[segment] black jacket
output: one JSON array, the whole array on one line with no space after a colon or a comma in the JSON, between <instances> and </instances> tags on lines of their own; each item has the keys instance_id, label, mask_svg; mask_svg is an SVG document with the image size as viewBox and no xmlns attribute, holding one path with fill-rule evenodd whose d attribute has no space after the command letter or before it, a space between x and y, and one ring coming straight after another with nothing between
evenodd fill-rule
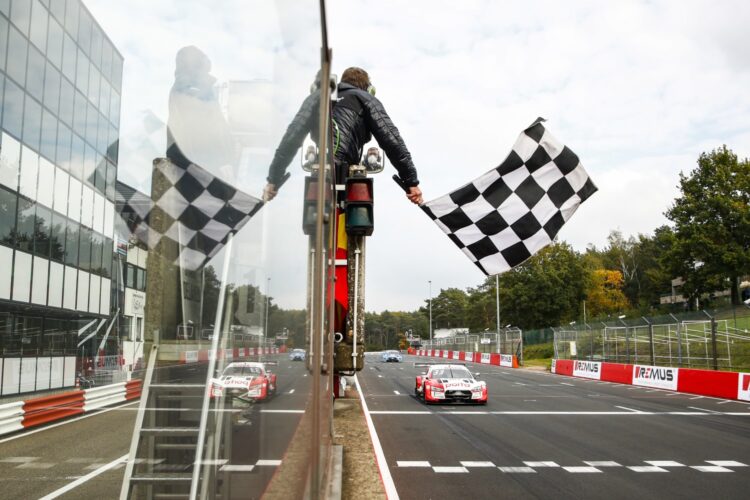
<instances>
[{"instance_id":1,"label":"black jacket","mask_svg":"<svg viewBox=\"0 0 750 500\"><path fill-rule=\"evenodd\" d=\"M417 186L419 182L411 156L397 129L389 117L380 101L367 92L346 83L340 83L338 87L338 98L332 108L333 130L332 142L335 153L335 161L337 165L352 165L360 163L363 147L374 136L376 140L398 172L400 177L407 186ZM275 184L279 182L296 152L301 145L307 132L311 133L313 140L318 141L317 120L317 111L319 103L319 93L315 92L306 99L284 135L269 169L268 182Z\"/></svg>"}]
</instances>

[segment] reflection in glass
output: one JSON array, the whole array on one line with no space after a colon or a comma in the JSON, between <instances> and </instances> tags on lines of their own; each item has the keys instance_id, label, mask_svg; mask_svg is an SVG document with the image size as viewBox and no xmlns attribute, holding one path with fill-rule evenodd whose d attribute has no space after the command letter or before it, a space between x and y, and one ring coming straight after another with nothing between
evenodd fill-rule
<instances>
[{"instance_id":1,"label":"reflection in glass","mask_svg":"<svg viewBox=\"0 0 750 500\"><path fill-rule=\"evenodd\" d=\"M77 48L74 42L67 33L64 36L62 72L71 82L75 81L76 71L76 66Z\"/></svg>"},{"instance_id":2,"label":"reflection in glass","mask_svg":"<svg viewBox=\"0 0 750 500\"><path fill-rule=\"evenodd\" d=\"M71 266L77 266L78 264L79 231L79 226L76 222L68 221L66 227L64 263Z\"/></svg>"},{"instance_id":3,"label":"reflection in glass","mask_svg":"<svg viewBox=\"0 0 750 500\"><path fill-rule=\"evenodd\" d=\"M108 238L104 238L102 246L102 260L101 273L103 277L110 278L111 276L113 256L113 240Z\"/></svg>"},{"instance_id":4,"label":"reflection in glass","mask_svg":"<svg viewBox=\"0 0 750 500\"><path fill-rule=\"evenodd\" d=\"M60 108L59 115L60 119L68 125L72 127L74 112L74 87L66 78L62 78L60 88Z\"/></svg>"},{"instance_id":5,"label":"reflection in glass","mask_svg":"<svg viewBox=\"0 0 750 500\"><path fill-rule=\"evenodd\" d=\"M39 101L41 101L43 97L44 76L45 62L44 57L40 51L34 47L30 45L28 55L26 91Z\"/></svg>"},{"instance_id":6,"label":"reflection in glass","mask_svg":"<svg viewBox=\"0 0 750 500\"><path fill-rule=\"evenodd\" d=\"M40 153L47 158L54 161L57 139L57 128L58 120L54 115L45 109L43 111L41 132Z\"/></svg>"},{"instance_id":7,"label":"reflection in glass","mask_svg":"<svg viewBox=\"0 0 750 500\"><path fill-rule=\"evenodd\" d=\"M81 201L82 187L81 182L71 176L70 181L67 216L77 222L80 222Z\"/></svg>"},{"instance_id":8,"label":"reflection in glass","mask_svg":"<svg viewBox=\"0 0 750 500\"><path fill-rule=\"evenodd\" d=\"M66 218L53 211L52 217L52 221L50 235L50 258L59 262L63 262L65 255L65 240Z\"/></svg>"},{"instance_id":9,"label":"reflection in glass","mask_svg":"<svg viewBox=\"0 0 750 500\"><path fill-rule=\"evenodd\" d=\"M10 17L11 21L26 35L28 35L31 15L31 2L28 0L17 0L12 3Z\"/></svg>"},{"instance_id":10,"label":"reflection in glass","mask_svg":"<svg viewBox=\"0 0 750 500\"><path fill-rule=\"evenodd\" d=\"M27 93L25 100L23 135L23 141L38 151L41 132L41 105L30 96Z\"/></svg>"},{"instance_id":11,"label":"reflection in glass","mask_svg":"<svg viewBox=\"0 0 750 500\"><path fill-rule=\"evenodd\" d=\"M27 55L27 48L28 44L20 32L11 26L9 34L7 62L6 66L7 74L21 85L25 85L25 79Z\"/></svg>"},{"instance_id":12,"label":"reflection in glass","mask_svg":"<svg viewBox=\"0 0 750 500\"><path fill-rule=\"evenodd\" d=\"M31 18L29 38L42 52L46 46L48 15L46 10L38 1L34 1L31 14Z\"/></svg>"},{"instance_id":13,"label":"reflection in glass","mask_svg":"<svg viewBox=\"0 0 750 500\"><path fill-rule=\"evenodd\" d=\"M88 271L91 270L92 250L92 231L82 226L78 234L80 234L79 241L79 267L84 270Z\"/></svg>"},{"instance_id":14,"label":"reflection in glass","mask_svg":"<svg viewBox=\"0 0 750 500\"><path fill-rule=\"evenodd\" d=\"M16 219L16 215L17 195L6 190L7 189L0 188L0 243L7 245L12 245Z\"/></svg>"},{"instance_id":15,"label":"reflection in glass","mask_svg":"<svg viewBox=\"0 0 750 500\"><path fill-rule=\"evenodd\" d=\"M44 205L49 208L53 207L54 184L55 169L54 165L45 158L41 157L39 163L39 178L36 201Z\"/></svg>"},{"instance_id":16,"label":"reflection in glass","mask_svg":"<svg viewBox=\"0 0 750 500\"><path fill-rule=\"evenodd\" d=\"M44 84L44 105L54 113L58 113L59 109L60 88L61 76L58 70L53 67L50 63L47 63L46 70L46 74Z\"/></svg>"},{"instance_id":17,"label":"reflection in glass","mask_svg":"<svg viewBox=\"0 0 750 500\"><path fill-rule=\"evenodd\" d=\"M54 194L54 210L61 214L67 214L67 208L69 184L69 175L60 169L56 169L55 175Z\"/></svg>"},{"instance_id":18,"label":"reflection in glass","mask_svg":"<svg viewBox=\"0 0 750 500\"><path fill-rule=\"evenodd\" d=\"M8 22L4 18L0 16L0 69L5 70L6 64L7 35L8 35L9 26Z\"/></svg>"},{"instance_id":19,"label":"reflection in glass","mask_svg":"<svg viewBox=\"0 0 750 500\"><path fill-rule=\"evenodd\" d=\"M46 54L48 59L59 69L62 67L63 39L64 41L63 32L63 28L54 19L50 18L49 23L48 32L47 49ZM61 2L53 2L53 4L59 3Z\"/></svg>"},{"instance_id":20,"label":"reflection in glass","mask_svg":"<svg viewBox=\"0 0 750 500\"><path fill-rule=\"evenodd\" d=\"M65 27L67 31L75 36L77 36L79 24L79 2L75 1L68 1L66 4L65 23Z\"/></svg>"},{"instance_id":21,"label":"reflection in glass","mask_svg":"<svg viewBox=\"0 0 750 500\"><path fill-rule=\"evenodd\" d=\"M88 88L89 68L90 64L88 59L82 50L79 47L77 55L77 64L76 79L75 83L77 88L85 95L87 94Z\"/></svg>"},{"instance_id":22,"label":"reflection in glass","mask_svg":"<svg viewBox=\"0 0 750 500\"><path fill-rule=\"evenodd\" d=\"M40 205L37 205L34 238L34 253L41 257L49 258L50 254L51 213L50 210Z\"/></svg>"},{"instance_id":23,"label":"reflection in glass","mask_svg":"<svg viewBox=\"0 0 750 500\"><path fill-rule=\"evenodd\" d=\"M17 140L8 134L2 133L2 143L0 149L0 183L6 186L12 191L16 191L18 187L18 176L20 167L21 145Z\"/></svg>"},{"instance_id":24,"label":"reflection in glass","mask_svg":"<svg viewBox=\"0 0 750 500\"><path fill-rule=\"evenodd\" d=\"M99 275L101 274L103 250L103 239L101 235L95 232L91 232L91 257L90 268L92 273Z\"/></svg>"},{"instance_id":25,"label":"reflection in glass","mask_svg":"<svg viewBox=\"0 0 750 500\"><path fill-rule=\"evenodd\" d=\"M72 135L70 130L66 125L59 123L57 139L56 164L67 171L71 168L71 145Z\"/></svg>"},{"instance_id":26,"label":"reflection in glass","mask_svg":"<svg viewBox=\"0 0 750 500\"><path fill-rule=\"evenodd\" d=\"M22 135L24 93L11 79L6 79L5 98L3 102L3 128L19 139Z\"/></svg>"},{"instance_id":27,"label":"reflection in glass","mask_svg":"<svg viewBox=\"0 0 750 500\"><path fill-rule=\"evenodd\" d=\"M73 133L71 152L70 171L72 176L79 180L83 180L84 164L84 157L85 151L84 142L78 134Z\"/></svg>"},{"instance_id":28,"label":"reflection in glass","mask_svg":"<svg viewBox=\"0 0 750 500\"><path fill-rule=\"evenodd\" d=\"M23 195L31 199L36 199L38 174L38 167L39 157L34 151L25 146L22 146L21 165L19 180L19 192Z\"/></svg>"},{"instance_id":29,"label":"reflection in glass","mask_svg":"<svg viewBox=\"0 0 750 500\"><path fill-rule=\"evenodd\" d=\"M18 197L18 210L16 226L15 245L20 250L31 253L33 250L33 242L35 218L35 204L31 201L22 197Z\"/></svg>"}]
</instances>

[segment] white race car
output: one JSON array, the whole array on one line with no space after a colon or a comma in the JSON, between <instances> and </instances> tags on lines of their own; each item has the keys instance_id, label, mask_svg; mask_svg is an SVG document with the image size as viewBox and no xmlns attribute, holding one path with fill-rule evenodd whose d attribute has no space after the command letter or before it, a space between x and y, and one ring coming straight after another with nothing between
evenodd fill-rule
<instances>
[{"instance_id":1,"label":"white race car","mask_svg":"<svg viewBox=\"0 0 750 500\"><path fill-rule=\"evenodd\" d=\"M211 387L210 394L211 398L225 397L230 398L235 397L246 400L255 401L265 400L276 392L276 376L267 369L266 365L277 364L274 362L232 362L226 367L220 376L211 380Z\"/></svg>"},{"instance_id":2,"label":"white race car","mask_svg":"<svg viewBox=\"0 0 750 500\"><path fill-rule=\"evenodd\" d=\"M488 399L487 387L485 382L476 380L469 370L464 365L456 364L425 364L415 363L415 366L429 366L429 370L416 377L415 395L426 403L463 403L486 404Z\"/></svg>"}]
</instances>

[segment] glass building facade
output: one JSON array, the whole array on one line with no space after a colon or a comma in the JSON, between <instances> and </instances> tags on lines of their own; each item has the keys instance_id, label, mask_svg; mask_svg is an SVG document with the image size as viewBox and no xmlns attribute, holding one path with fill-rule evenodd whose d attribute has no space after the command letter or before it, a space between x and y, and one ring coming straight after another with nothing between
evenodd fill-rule
<instances>
[{"instance_id":1,"label":"glass building facade","mask_svg":"<svg viewBox=\"0 0 750 500\"><path fill-rule=\"evenodd\" d=\"M119 121L123 58L80 0L0 0L0 94L3 100L0 115L0 323L0 358L4 359L2 395L28 391L20 379L15 386L16 363L23 373L23 359L36 357L46 365L45 357L90 355L99 345L78 345L92 331L107 327L118 306L116 298L117 272L114 251L115 184L117 175ZM32 390L46 387L36 382ZM62 383L68 386L69 375Z\"/></svg>"}]
</instances>

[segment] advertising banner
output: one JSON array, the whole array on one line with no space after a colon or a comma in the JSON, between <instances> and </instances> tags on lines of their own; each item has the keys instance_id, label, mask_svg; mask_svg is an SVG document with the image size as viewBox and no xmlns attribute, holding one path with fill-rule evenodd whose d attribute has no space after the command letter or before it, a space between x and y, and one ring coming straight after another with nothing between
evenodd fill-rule
<instances>
[{"instance_id":1,"label":"advertising banner","mask_svg":"<svg viewBox=\"0 0 750 500\"><path fill-rule=\"evenodd\" d=\"M750 401L750 373L739 373L738 390L738 395L737 397L739 400Z\"/></svg>"},{"instance_id":2,"label":"advertising banner","mask_svg":"<svg viewBox=\"0 0 750 500\"><path fill-rule=\"evenodd\" d=\"M551 373L556 373L556 359L552 359L551 364Z\"/></svg>"},{"instance_id":3,"label":"advertising banner","mask_svg":"<svg viewBox=\"0 0 750 500\"><path fill-rule=\"evenodd\" d=\"M633 385L648 387L671 390L677 390L679 369L670 367L659 367L639 365L634 365L633 370Z\"/></svg>"},{"instance_id":4,"label":"advertising banner","mask_svg":"<svg viewBox=\"0 0 750 500\"><path fill-rule=\"evenodd\" d=\"M489 353L482 353L480 362L483 364L490 364L491 356L491 354Z\"/></svg>"},{"instance_id":5,"label":"advertising banner","mask_svg":"<svg viewBox=\"0 0 750 500\"><path fill-rule=\"evenodd\" d=\"M511 355L506 354L502 354L500 358L500 366L507 367L513 367L513 356Z\"/></svg>"},{"instance_id":6,"label":"advertising banner","mask_svg":"<svg viewBox=\"0 0 750 500\"><path fill-rule=\"evenodd\" d=\"M601 362L585 361L577 360L573 362L573 376L599 380L601 380Z\"/></svg>"}]
</instances>

